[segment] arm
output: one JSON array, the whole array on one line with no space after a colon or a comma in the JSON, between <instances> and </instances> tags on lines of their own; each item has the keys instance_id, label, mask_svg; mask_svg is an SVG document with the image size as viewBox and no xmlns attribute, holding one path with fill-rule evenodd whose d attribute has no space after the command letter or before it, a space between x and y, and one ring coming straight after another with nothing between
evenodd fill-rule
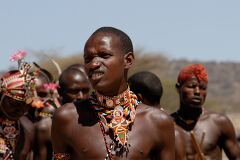
<instances>
[{"instance_id":1,"label":"arm","mask_svg":"<svg viewBox=\"0 0 240 160\"><path fill-rule=\"evenodd\" d=\"M30 158L31 156L32 146L34 134L35 131L33 123L26 117L24 116L20 118L20 121L22 128L23 131L19 134L22 134L23 132L24 139L24 143L23 147L20 151L18 159L21 160L32 159Z\"/></svg>"},{"instance_id":2,"label":"arm","mask_svg":"<svg viewBox=\"0 0 240 160\"><path fill-rule=\"evenodd\" d=\"M226 154L229 159L238 160L240 159L240 148L238 144L234 128L232 123L226 116L220 115L220 116L216 118L217 123L221 130L220 144L221 146L224 150Z\"/></svg>"},{"instance_id":3,"label":"arm","mask_svg":"<svg viewBox=\"0 0 240 160\"><path fill-rule=\"evenodd\" d=\"M71 111L68 110L68 106L65 106L58 108L55 112L53 116L52 127L51 131L52 144L54 152L59 158L65 154L69 154L68 152L69 146L67 140L69 138L69 134L71 131L71 117L72 119ZM55 157L55 159L59 159L57 158Z\"/></svg>"},{"instance_id":4,"label":"arm","mask_svg":"<svg viewBox=\"0 0 240 160\"><path fill-rule=\"evenodd\" d=\"M157 123L159 124L157 125L158 131L158 140L159 138L158 143L159 141L158 148L158 159L163 160L175 160L175 141L174 128L174 124L170 117L168 115L161 111L162 112L161 117L158 121Z\"/></svg>"},{"instance_id":5,"label":"arm","mask_svg":"<svg viewBox=\"0 0 240 160\"><path fill-rule=\"evenodd\" d=\"M35 124L36 131L34 147L34 159L39 160L46 160L49 154L50 156L52 155L51 148L48 147L50 146L46 146L51 142L51 126L52 120L49 118L44 118Z\"/></svg>"}]
</instances>

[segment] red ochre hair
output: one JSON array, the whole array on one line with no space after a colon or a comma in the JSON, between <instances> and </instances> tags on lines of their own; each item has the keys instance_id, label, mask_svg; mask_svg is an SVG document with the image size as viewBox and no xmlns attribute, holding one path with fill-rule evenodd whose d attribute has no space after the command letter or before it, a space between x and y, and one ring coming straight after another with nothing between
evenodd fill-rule
<instances>
[{"instance_id":1,"label":"red ochre hair","mask_svg":"<svg viewBox=\"0 0 240 160\"><path fill-rule=\"evenodd\" d=\"M178 83L181 84L187 80L188 79L193 77L191 76L197 76L195 77L199 80L197 81L206 81L204 82L208 83L208 75L205 67L201 64L193 64L186 66L182 68L178 76Z\"/></svg>"}]
</instances>

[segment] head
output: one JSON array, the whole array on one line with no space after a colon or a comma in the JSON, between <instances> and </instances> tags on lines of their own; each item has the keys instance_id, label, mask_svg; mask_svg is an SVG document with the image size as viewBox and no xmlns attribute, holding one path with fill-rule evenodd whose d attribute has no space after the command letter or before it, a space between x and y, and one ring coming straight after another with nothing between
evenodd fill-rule
<instances>
[{"instance_id":1,"label":"head","mask_svg":"<svg viewBox=\"0 0 240 160\"><path fill-rule=\"evenodd\" d=\"M73 102L74 100L81 99L86 99L89 97L91 86L86 74L78 69L74 68L66 68L68 69L64 70L60 76L59 80L59 84L58 91L61 97L62 97L63 103Z\"/></svg>"},{"instance_id":2,"label":"head","mask_svg":"<svg viewBox=\"0 0 240 160\"><path fill-rule=\"evenodd\" d=\"M46 71L42 71L41 69L35 79L36 87L35 86L36 90L37 96L42 99L45 99L49 97L49 93L47 89L44 85L44 84L48 84L48 83L52 82L51 76L50 78L48 74L46 74ZM50 74L49 71L48 73Z\"/></svg>"},{"instance_id":3,"label":"head","mask_svg":"<svg viewBox=\"0 0 240 160\"><path fill-rule=\"evenodd\" d=\"M85 70L85 68L83 64L77 63L75 64L73 64L68 67L67 66L67 70L69 68L74 68L79 70L85 73L86 73Z\"/></svg>"},{"instance_id":4,"label":"head","mask_svg":"<svg viewBox=\"0 0 240 160\"><path fill-rule=\"evenodd\" d=\"M120 30L112 27L102 27L95 31L90 37L87 41L84 48L84 57L85 69L91 82L94 89L101 94L108 96L113 96L118 94L124 91L127 87L127 75L129 68L131 68L133 61L134 61L133 48L131 40L127 34Z\"/></svg>"},{"instance_id":5,"label":"head","mask_svg":"<svg viewBox=\"0 0 240 160\"><path fill-rule=\"evenodd\" d=\"M140 72L136 73L129 78L128 81L130 88L130 90L134 92L138 97L138 99L142 101L143 103L148 105L155 106L160 105L160 100L162 96L163 91L162 84L159 78L154 74L150 72L146 71L142 72Z\"/></svg>"},{"instance_id":6,"label":"head","mask_svg":"<svg viewBox=\"0 0 240 160\"><path fill-rule=\"evenodd\" d=\"M180 107L182 108L186 107L195 108L201 108L205 101L206 95L207 95L207 91L208 77L206 69L202 64L191 64L193 65L189 65L182 68L178 76L178 81L176 85L176 88L179 94L180 98Z\"/></svg>"},{"instance_id":7,"label":"head","mask_svg":"<svg viewBox=\"0 0 240 160\"><path fill-rule=\"evenodd\" d=\"M12 70L4 74L1 79L0 104L0 111L1 115L7 118L12 120L16 120L18 119L26 113L29 107L29 106L26 102L26 101L28 97L28 91L27 84L25 80L25 78L20 71L16 70Z\"/></svg>"}]
</instances>

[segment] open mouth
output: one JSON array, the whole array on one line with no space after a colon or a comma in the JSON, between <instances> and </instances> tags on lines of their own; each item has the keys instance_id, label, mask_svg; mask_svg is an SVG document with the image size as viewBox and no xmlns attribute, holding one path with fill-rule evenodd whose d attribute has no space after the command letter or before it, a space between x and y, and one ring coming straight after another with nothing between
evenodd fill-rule
<instances>
[{"instance_id":1,"label":"open mouth","mask_svg":"<svg viewBox=\"0 0 240 160\"><path fill-rule=\"evenodd\" d=\"M90 76L90 78L94 81L98 80L105 74L102 72L93 72Z\"/></svg>"}]
</instances>

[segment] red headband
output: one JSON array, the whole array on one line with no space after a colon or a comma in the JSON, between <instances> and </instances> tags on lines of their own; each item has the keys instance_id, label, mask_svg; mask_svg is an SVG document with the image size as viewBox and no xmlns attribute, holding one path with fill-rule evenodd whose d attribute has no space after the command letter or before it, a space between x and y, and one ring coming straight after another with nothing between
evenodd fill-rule
<instances>
[{"instance_id":1,"label":"red headband","mask_svg":"<svg viewBox=\"0 0 240 160\"><path fill-rule=\"evenodd\" d=\"M178 83L182 84L185 81L190 78L192 78L192 76L194 76L200 81L206 81L204 82L208 83L208 75L205 67L201 64L191 64L193 65L189 65L182 68L178 76Z\"/></svg>"}]
</instances>

